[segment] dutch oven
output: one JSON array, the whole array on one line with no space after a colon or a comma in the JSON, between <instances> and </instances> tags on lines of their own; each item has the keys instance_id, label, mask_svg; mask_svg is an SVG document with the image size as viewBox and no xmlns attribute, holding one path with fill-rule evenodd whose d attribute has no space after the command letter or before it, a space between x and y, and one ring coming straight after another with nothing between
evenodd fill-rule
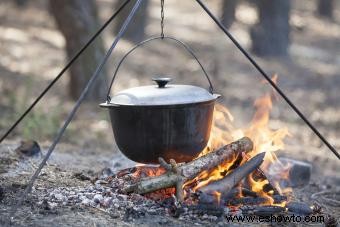
<instances>
[{"instance_id":1,"label":"dutch oven","mask_svg":"<svg viewBox=\"0 0 340 227\"><path fill-rule=\"evenodd\" d=\"M197 86L176 84L171 84L171 78L167 77L160 77L152 78L156 85L143 86L131 88L116 93L113 97L109 97L105 103L100 104L101 107L108 108L115 140L118 147L125 156L134 161L141 163L158 163L158 158L161 157L168 161L172 158L178 162L186 162L190 161L200 153L208 143L213 118L214 106L216 100L220 95L214 94L210 80L203 68L202 68L210 84L210 92L203 88ZM121 63L119 64L112 81L109 92L119 67ZM131 51L129 51L122 61ZM174 39L168 37L163 38Z\"/></svg>"}]
</instances>

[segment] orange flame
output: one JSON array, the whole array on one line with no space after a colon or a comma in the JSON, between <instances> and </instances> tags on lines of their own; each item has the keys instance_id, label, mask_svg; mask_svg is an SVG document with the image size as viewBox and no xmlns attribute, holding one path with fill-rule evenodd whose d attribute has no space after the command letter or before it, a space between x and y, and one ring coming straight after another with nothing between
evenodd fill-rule
<instances>
[{"instance_id":1,"label":"orange flame","mask_svg":"<svg viewBox=\"0 0 340 227\"><path fill-rule=\"evenodd\" d=\"M273 93L268 93L257 99L254 103L256 111L248 127L244 129L234 127L233 122L234 118L230 112L225 106L218 104L215 107L213 125L209 141L206 149L201 152L200 156L231 142L246 136L252 139L254 146L254 150L247 154L250 158L261 152L267 152L261 168L264 172L268 171L269 167L273 163L279 162L274 152L284 149L284 144L283 140L290 135L286 127L274 130L269 127L270 113L273 106L272 99ZM236 156L233 160L229 160L211 171L204 171L194 179L184 185L184 187L195 182L198 184L192 189L197 190L213 181L215 181L224 177L235 160ZM273 191L267 192L263 190L264 185L269 184L268 180L262 180L256 181L253 176L253 174L250 174L247 179L251 190L268 199L266 204L273 204L274 202L272 197ZM290 167L285 168L280 168L280 171L276 174L280 174L281 179L286 178ZM278 182L270 182L276 187L279 192L284 193L290 191L289 189L281 189ZM214 192L219 201L222 192ZM271 79L275 82L278 80L276 75Z\"/></svg>"}]
</instances>

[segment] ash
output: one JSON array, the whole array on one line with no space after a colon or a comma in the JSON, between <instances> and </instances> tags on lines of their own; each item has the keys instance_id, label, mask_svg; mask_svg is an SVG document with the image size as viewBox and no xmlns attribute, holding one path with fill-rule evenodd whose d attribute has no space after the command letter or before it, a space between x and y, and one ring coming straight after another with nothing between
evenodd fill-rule
<instances>
[{"instance_id":1,"label":"ash","mask_svg":"<svg viewBox=\"0 0 340 227\"><path fill-rule=\"evenodd\" d=\"M36 199L41 212L45 211L50 213L66 206L83 208L89 207L108 214L113 218L121 219L126 222L134 222L138 219L143 218L151 218L154 216L163 216L163 224L170 221L166 219L176 218L182 221L189 221L197 224L201 224L205 222L214 222L219 225L223 225L223 216L231 213L229 209L214 206L192 205L187 205L179 204L174 197L169 197L165 199L154 200L138 194L131 194L127 195L120 193L122 186L126 184L126 180L113 176L95 180L93 185L82 187L60 187L52 189L35 189L31 192L35 195L39 195ZM234 215L238 213L233 212Z\"/></svg>"}]
</instances>

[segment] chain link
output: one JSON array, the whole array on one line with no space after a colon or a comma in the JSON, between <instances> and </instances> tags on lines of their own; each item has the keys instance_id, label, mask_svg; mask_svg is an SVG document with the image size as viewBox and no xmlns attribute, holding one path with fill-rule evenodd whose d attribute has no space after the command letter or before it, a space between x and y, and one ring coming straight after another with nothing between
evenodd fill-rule
<instances>
[{"instance_id":1,"label":"chain link","mask_svg":"<svg viewBox=\"0 0 340 227\"><path fill-rule=\"evenodd\" d=\"M164 0L161 0L161 36L163 40L164 37Z\"/></svg>"}]
</instances>

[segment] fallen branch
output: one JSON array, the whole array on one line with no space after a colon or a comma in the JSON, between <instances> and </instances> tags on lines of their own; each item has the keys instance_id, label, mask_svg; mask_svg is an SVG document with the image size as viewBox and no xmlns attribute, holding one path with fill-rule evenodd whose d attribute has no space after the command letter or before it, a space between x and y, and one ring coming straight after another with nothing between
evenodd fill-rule
<instances>
[{"instance_id":1,"label":"fallen branch","mask_svg":"<svg viewBox=\"0 0 340 227\"><path fill-rule=\"evenodd\" d=\"M182 190L183 183L188 180L195 178L199 173L205 170L208 171L226 161L234 158L243 153L241 152L250 152L253 148L253 143L249 138L245 137L228 145L222 147L215 151L209 153L190 162L186 164L178 165L172 160L170 164L166 163L163 159L160 159L160 164L168 171L164 174L159 176L149 177L142 179L138 182L127 186L122 191L126 193L133 193L143 194L165 188L176 186L176 196L178 200L182 200L183 193Z\"/></svg>"}]
</instances>

